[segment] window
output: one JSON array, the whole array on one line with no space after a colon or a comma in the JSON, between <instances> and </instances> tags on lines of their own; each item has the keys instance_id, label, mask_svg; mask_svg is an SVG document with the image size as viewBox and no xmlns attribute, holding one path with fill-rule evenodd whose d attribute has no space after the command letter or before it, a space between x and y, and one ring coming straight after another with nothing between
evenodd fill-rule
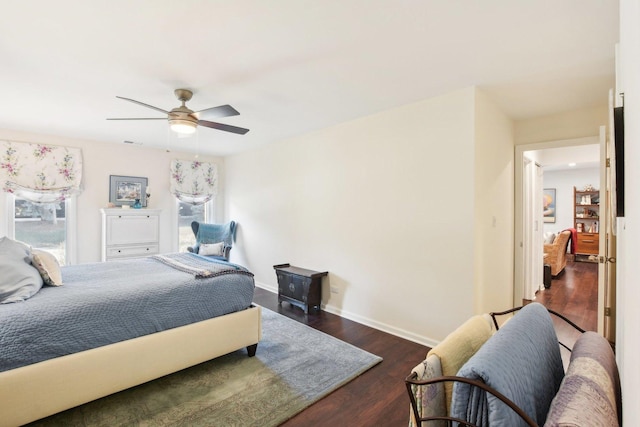
<instances>
[{"instance_id":1,"label":"window","mask_svg":"<svg viewBox=\"0 0 640 427\"><path fill-rule=\"evenodd\" d=\"M69 225L67 221L67 209L68 205L66 201L52 203L38 204L19 198L14 198L13 209L13 222L14 238L30 245L35 249L45 250L55 255L61 265L68 264L67 229Z\"/></svg>"},{"instance_id":2,"label":"window","mask_svg":"<svg viewBox=\"0 0 640 427\"><path fill-rule=\"evenodd\" d=\"M195 205L177 200L178 208L178 252L187 252L187 247L195 245L195 237L191 228L192 221L205 222L210 222L211 213L213 212L213 200L209 201L204 204Z\"/></svg>"},{"instance_id":3,"label":"window","mask_svg":"<svg viewBox=\"0 0 640 427\"><path fill-rule=\"evenodd\" d=\"M3 153L0 177L2 188L0 199L0 217L7 219L0 222L0 235L5 234L11 238L21 240L35 248L43 249L54 253L60 263L68 265L76 263L76 235L75 231L76 219L76 209L75 196L81 193L82 171L82 152L80 148L22 142L0 141L0 149Z\"/></svg>"},{"instance_id":4,"label":"window","mask_svg":"<svg viewBox=\"0 0 640 427\"><path fill-rule=\"evenodd\" d=\"M178 252L184 252L196 242L191 227L192 221L207 222L213 222L214 201L218 190L218 178L217 165L197 160L191 161L174 159L171 163L170 186L170 193L177 198Z\"/></svg>"}]
</instances>

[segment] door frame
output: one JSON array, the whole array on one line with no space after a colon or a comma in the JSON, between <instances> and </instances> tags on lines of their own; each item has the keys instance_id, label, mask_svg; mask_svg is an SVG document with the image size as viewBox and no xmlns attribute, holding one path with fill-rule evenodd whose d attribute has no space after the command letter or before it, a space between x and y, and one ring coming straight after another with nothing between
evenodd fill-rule
<instances>
[{"instance_id":1,"label":"door frame","mask_svg":"<svg viewBox=\"0 0 640 427\"><path fill-rule=\"evenodd\" d=\"M600 140L599 134L594 136L570 139L559 140L536 143L515 145L515 171L514 175L515 181L514 189L515 193L514 202L515 202L514 211L514 276L513 303L514 307L522 305L524 293L526 264L525 263L524 232L524 175L525 171L523 166L525 161L524 152L566 147L599 144ZM600 313L601 307L599 303L598 314L599 319L604 316L604 306L602 306L602 313ZM598 167L602 170L606 165L601 163ZM603 297L599 293L598 300Z\"/></svg>"},{"instance_id":2,"label":"door frame","mask_svg":"<svg viewBox=\"0 0 640 427\"><path fill-rule=\"evenodd\" d=\"M542 203L543 197L542 170L536 159L523 156L522 168L522 186L523 202L521 206L523 225L522 229L523 241L531 242L531 245L522 245L523 255L522 272L522 299L532 299L536 292L543 287L543 233L542 222L543 216Z\"/></svg>"}]
</instances>

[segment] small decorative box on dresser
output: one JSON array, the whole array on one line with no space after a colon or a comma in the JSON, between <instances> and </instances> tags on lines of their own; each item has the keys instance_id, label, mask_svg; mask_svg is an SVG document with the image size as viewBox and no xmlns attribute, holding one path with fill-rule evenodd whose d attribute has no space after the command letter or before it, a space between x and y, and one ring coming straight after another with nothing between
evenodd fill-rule
<instances>
[{"instance_id":1,"label":"small decorative box on dresser","mask_svg":"<svg viewBox=\"0 0 640 427\"><path fill-rule=\"evenodd\" d=\"M321 285L322 277L326 276L329 272L319 272L296 267L289 264L274 265L278 282L278 302L286 301L303 309L307 315L309 312L309 307L313 308L317 313L320 309L321 301L322 297L321 292Z\"/></svg>"},{"instance_id":2,"label":"small decorative box on dresser","mask_svg":"<svg viewBox=\"0 0 640 427\"><path fill-rule=\"evenodd\" d=\"M118 259L125 259L142 257L159 253L159 225L160 209L131 209L113 208L111 209L101 209L102 217L102 261L110 261Z\"/></svg>"}]
</instances>

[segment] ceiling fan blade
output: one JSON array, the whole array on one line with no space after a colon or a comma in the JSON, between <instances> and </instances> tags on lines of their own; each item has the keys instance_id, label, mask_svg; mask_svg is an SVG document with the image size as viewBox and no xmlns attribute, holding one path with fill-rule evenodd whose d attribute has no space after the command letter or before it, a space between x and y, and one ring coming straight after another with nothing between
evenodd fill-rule
<instances>
[{"instance_id":1,"label":"ceiling fan blade","mask_svg":"<svg viewBox=\"0 0 640 427\"><path fill-rule=\"evenodd\" d=\"M242 128L224 124L203 120L198 120L198 125L199 125L220 130L243 135L247 133L249 129Z\"/></svg>"},{"instance_id":2,"label":"ceiling fan blade","mask_svg":"<svg viewBox=\"0 0 640 427\"><path fill-rule=\"evenodd\" d=\"M135 100L119 96L116 96L117 98L125 100L139 105L153 109L159 111L163 113L168 114L168 111L164 110L160 108L143 103Z\"/></svg>"},{"instance_id":3,"label":"ceiling fan blade","mask_svg":"<svg viewBox=\"0 0 640 427\"><path fill-rule=\"evenodd\" d=\"M234 116L241 114L239 112L229 105L223 105L221 106L213 107L201 110L192 114L192 115L198 119L205 118L209 119L225 117Z\"/></svg>"},{"instance_id":4,"label":"ceiling fan blade","mask_svg":"<svg viewBox=\"0 0 640 427\"><path fill-rule=\"evenodd\" d=\"M165 120L166 122L167 118L165 117L161 118L108 118L105 120Z\"/></svg>"}]
</instances>

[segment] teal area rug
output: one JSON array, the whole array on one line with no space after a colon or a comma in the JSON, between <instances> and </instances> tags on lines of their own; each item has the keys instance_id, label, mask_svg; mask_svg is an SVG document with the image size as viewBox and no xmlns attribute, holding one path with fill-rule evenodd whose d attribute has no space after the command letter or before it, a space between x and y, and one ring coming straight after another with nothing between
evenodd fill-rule
<instances>
[{"instance_id":1,"label":"teal area rug","mask_svg":"<svg viewBox=\"0 0 640 427\"><path fill-rule=\"evenodd\" d=\"M248 358L245 348L213 360L86 404L35 422L30 426L262 426L277 426L324 396L355 378L381 361L381 358L267 309L262 308L263 334L255 357Z\"/></svg>"}]
</instances>

